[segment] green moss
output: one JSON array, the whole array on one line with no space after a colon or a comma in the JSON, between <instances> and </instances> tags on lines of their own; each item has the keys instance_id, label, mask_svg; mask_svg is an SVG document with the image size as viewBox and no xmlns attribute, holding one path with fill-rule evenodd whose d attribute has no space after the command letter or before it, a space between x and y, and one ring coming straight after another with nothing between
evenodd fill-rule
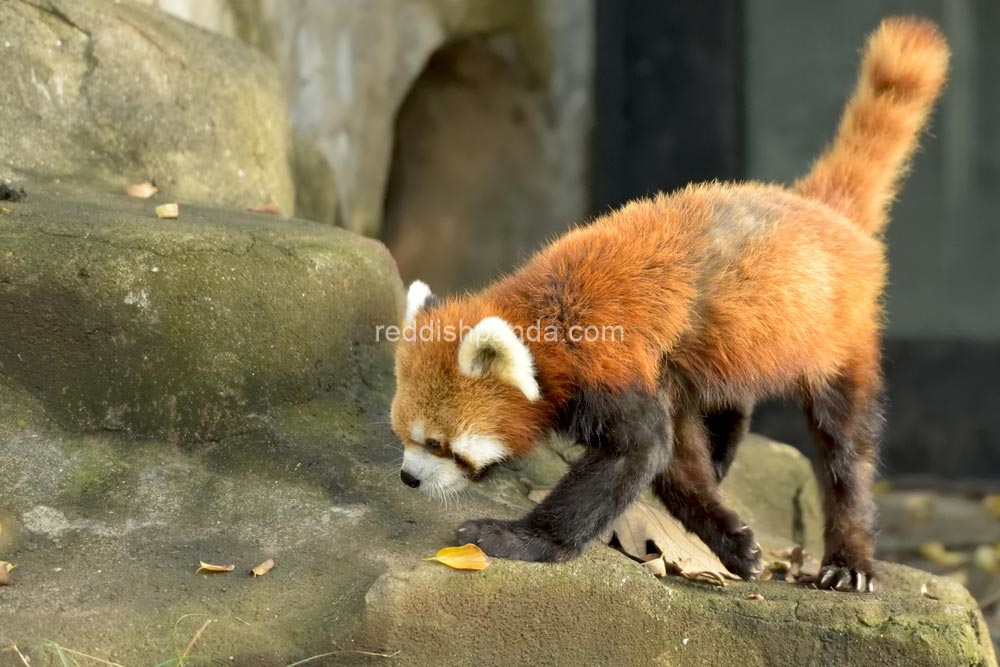
<instances>
[{"instance_id":1,"label":"green moss","mask_svg":"<svg viewBox=\"0 0 1000 667\"><path fill-rule=\"evenodd\" d=\"M30 201L0 221L8 250L2 253L5 287L0 296L0 332L7 344L0 351L0 379L25 387L64 425L79 430L106 429L139 436L159 436L175 442L204 442L245 430L248 419L276 405L298 402L326 394L349 395L391 366L391 349L375 340L375 326L397 321L402 289L391 258L380 244L325 226L187 206L181 220L166 225L151 216L151 205L114 193L51 186L33 193Z\"/></svg>"}]
</instances>

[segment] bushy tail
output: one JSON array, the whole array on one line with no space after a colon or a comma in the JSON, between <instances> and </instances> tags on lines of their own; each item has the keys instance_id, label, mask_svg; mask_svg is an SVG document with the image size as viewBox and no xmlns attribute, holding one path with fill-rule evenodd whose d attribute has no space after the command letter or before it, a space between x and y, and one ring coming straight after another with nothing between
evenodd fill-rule
<instances>
[{"instance_id":1,"label":"bushy tail","mask_svg":"<svg viewBox=\"0 0 1000 667\"><path fill-rule=\"evenodd\" d=\"M937 26L928 20L911 17L886 19L868 40L857 86L845 110L834 141L816 161L810 173L794 185L795 192L819 200L838 210L869 234L880 234L887 224L889 209L930 112L945 83L950 55L948 47Z\"/></svg>"}]
</instances>

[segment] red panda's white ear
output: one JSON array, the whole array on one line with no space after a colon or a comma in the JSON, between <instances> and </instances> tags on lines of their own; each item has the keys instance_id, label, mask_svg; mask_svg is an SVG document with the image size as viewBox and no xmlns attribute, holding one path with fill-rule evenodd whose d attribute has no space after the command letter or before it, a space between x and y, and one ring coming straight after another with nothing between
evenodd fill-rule
<instances>
[{"instance_id":1,"label":"red panda's white ear","mask_svg":"<svg viewBox=\"0 0 1000 667\"><path fill-rule=\"evenodd\" d=\"M465 375L472 377L491 377L511 384L519 388L530 401L536 401L540 396L532 355L527 347L520 339L510 324L498 317L487 317L482 320L463 338L458 351L458 363L460 371Z\"/></svg>"},{"instance_id":2,"label":"red panda's white ear","mask_svg":"<svg viewBox=\"0 0 1000 667\"><path fill-rule=\"evenodd\" d=\"M404 326L408 325L412 322L416 315L429 299L433 299L433 295L428 285L419 280L415 280L409 287L407 294L404 322Z\"/></svg>"}]
</instances>

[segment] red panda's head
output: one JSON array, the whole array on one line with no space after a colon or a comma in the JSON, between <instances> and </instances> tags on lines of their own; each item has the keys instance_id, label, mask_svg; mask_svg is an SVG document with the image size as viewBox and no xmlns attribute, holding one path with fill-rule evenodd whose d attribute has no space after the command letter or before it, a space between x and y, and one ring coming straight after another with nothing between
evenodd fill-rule
<instances>
[{"instance_id":1,"label":"red panda's head","mask_svg":"<svg viewBox=\"0 0 1000 667\"><path fill-rule=\"evenodd\" d=\"M541 402L532 353L507 322L489 314L489 307L472 299L453 299L436 305L428 287L418 280L409 289L403 335L396 347L396 391L391 410L392 429L405 447L400 479L410 486L444 498L480 478L488 467L529 450L544 429Z\"/></svg>"}]
</instances>

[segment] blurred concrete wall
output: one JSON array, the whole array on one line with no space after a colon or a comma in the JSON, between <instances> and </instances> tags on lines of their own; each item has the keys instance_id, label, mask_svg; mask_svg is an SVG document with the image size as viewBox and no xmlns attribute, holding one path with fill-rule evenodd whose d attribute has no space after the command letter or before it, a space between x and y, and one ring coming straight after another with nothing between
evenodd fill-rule
<instances>
[{"instance_id":1,"label":"blurred concrete wall","mask_svg":"<svg viewBox=\"0 0 1000 667\"><path fill-rule=\"evenodd\" d=\"M802 174L833 134L840 112L853 85L863 40L885 15L920 14L940 22L954 52L950 83L895 209L888 236L891 271L888 297L889 335L898 338L960 338L976 340L1000 339L1000 85L1000 40L1000 3L995 0L840 0L826 3L791 0L748 0L748 128L748 177L787 182Z\"/></svg>"},{"instance_id":2,"label":"blurred concrete wall","mask_svg":"<svg viewBox=\"0 0 1000 667\"><path fill-rule=\"evenodd\" d=\"M142 0L203 27L253 44L274 59L282 74L288 101L295 150L292 159L297 191L296 214L374 236L383 232L384 206L395 139L397 113L435 53L457 41L507 36L497 54L526 73L526 84L544 115L539 156L551 174L550 218L539 222L547 229L556 220L561 226L584 215L586 208L587 143L591 123L592 0ZM509 269L516 258L507 257L490 271ZM404 210L398 224L407 224Z\"/></svg>"}]
</instances>

